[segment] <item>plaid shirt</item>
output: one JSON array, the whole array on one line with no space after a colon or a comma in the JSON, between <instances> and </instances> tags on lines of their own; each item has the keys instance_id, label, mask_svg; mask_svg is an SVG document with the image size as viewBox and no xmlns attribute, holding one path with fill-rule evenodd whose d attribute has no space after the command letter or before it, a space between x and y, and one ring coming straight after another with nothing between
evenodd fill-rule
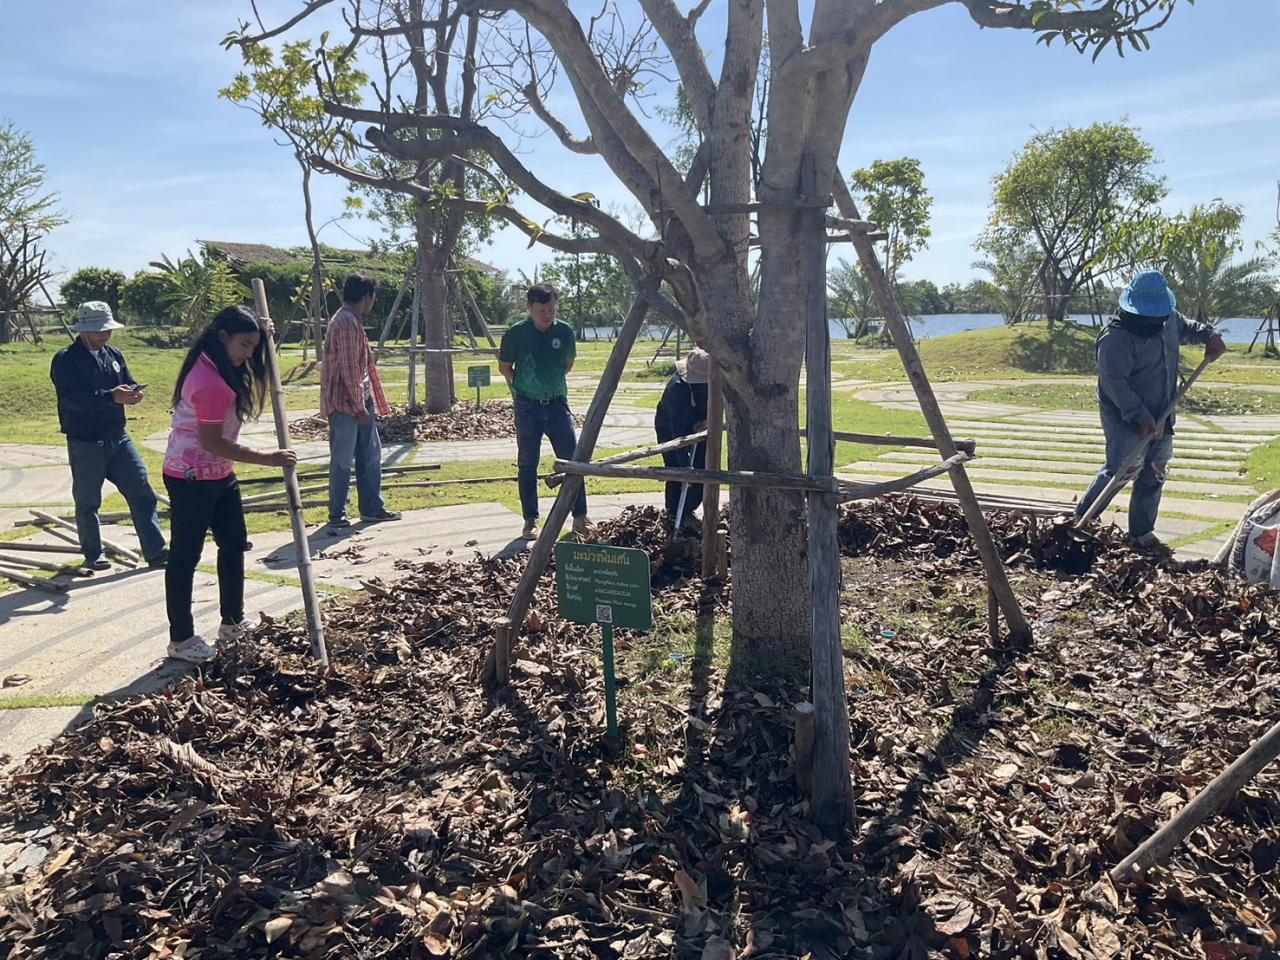
<instances>
[{"instance_id":1,"label":"plaid shirt","mask_svg":"<svg viewBox=\"0 0 1280 960\"><path fill-rule=\"evenodd\" d=\"M345 305L331 319L327 328L324 360L322 365L321 416L327 418L335 411L358 417L366 413L365 394L365 380L367 376L377 415L383 417L390 415L391 411L384 394L361 319Z\"/></svg>"}]
</instances>

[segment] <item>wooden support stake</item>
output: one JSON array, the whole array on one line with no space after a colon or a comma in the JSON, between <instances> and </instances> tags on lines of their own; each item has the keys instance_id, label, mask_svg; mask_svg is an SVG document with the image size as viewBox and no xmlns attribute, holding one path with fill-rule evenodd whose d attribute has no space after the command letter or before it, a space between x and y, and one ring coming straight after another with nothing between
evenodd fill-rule
<instances>
[{"instance_id":1,"label":"wooden support stake","mask_svg":"<svg viewBox=\"0 0 1280 960\"><path fill-rule=\"evenodd\" d=\"M885 446L897 446L937 450L938 446L937 440L930 438L904 437L886 434L882 435L833 431L833 437L836 441ZM972 439L953 439L956 448L974 456L976 449L976 441ZM803 427L799 432L802 437L807 436L806 431Z\"/></svg>"},{"instance_id":2,"label":"wooden support stake","mask_svg":"<svg viewBox=\"0 0 1280 960\"><path fill-rule=\"evenodd\" d=\"M998 600L994 592L988 587L987 596L987 612L989 636L993 648L1000 646L999 617L1000 613Z\"/></svg>"},{"instance_id":3,"label":"wooden support stake","mask_svg":"<svg viewBox=\"0 0 1280 960\"><path fill-rule=\"evenodd\" d=\"M1277 722L1219 775L1199 792L1167 823L1110 871L1110 879L1117 884L1127 882L1134 871L1142 871L1160 862L1190 834L1203 821L1220 810L1259 772L1280 755L1280 722Z\"/></svg>"},{"instance_id":4,"label":"wooden support stake","mask_svg":"<svg viewBox=\"0 0 1280 960\"><path fill-rule=\"evenodd\" d=\"M498 346L480 309L463 275L457 279L458 284L462 291L464 306L469 307L473 314L476 321L491 347L496 349Z\"/></svg>"},{"instance_id":5,"label":"wooden support stake","mask_svg":"<svg viewBox=\"0 0 1280 960\"><path fill-rule=\"evenodd\" d=\"M814 491L824 494L836 494L840 488L839 483L831 476L795 475L750 471L734 471L701 469L689 467L651 467L626 464L588 463L556 459L553 469L557 472L574 475L624 479L649 480L711 484L805 491Z\"/></svg>"},{"instance_id":6,"label":"wooden support stake","mask_svg":"<svg viewBox=\"0 0 1280 960\"><path fill-rule=\"evenodd\" d=\"M857 231L849 234L865 272L871 284L917 398L921 411L943 457L950 458L957 453L957 448L935 396L917 350L868 235ZM987 581L997 597L1012 639L1020 641L1030 640L1031 630L1012 588L1002 561L964 466L957 464L949 473L968 526L985 569ZM833 179L833 189L841 215L851 219L860 219L854 199L838 170Z\"/></svg>"},{"instance_id":7,"label":"wooden support stake","mask_svg":"<svg viewBox=\"0 0 1280 960\"><path fill-rule=\"evenodd\" d=\"M81 554L79 547L63 544L43 544L20 541L8 541L3 543L3 549L27 552L36 552L60 554Z\"/></svg>"},{"instance_id":8,"label":"wooden support stake","mask_svg":"<svg viewBox=\"0 0 1280 960\"><path fill-rule=\"evenodd\" d=\"M103 538L101 542L104 549L108 552L131 563L136 566L142 562L138 554L112 541ZM73 523L62 518L41 510L33 509L29 512L37 518L71 531L78 531Z\"/></svg>"},{"instance_id":9,"label":"wooden support stake","mask_svg":"<svg viewBox=\"0 0 1280 960\"><path fill-rule=\"evenodd\" d=\"M958 452L940 463L922 469L905 477L873 484L841 483L841 502L848 502L853 500L872 499L892 493L906 491L924 481L948 472L956 466L974 459L964 452Z\"/></svg>"},{"instance_id":10,"label":"wooden support stake","mask_svg":"<svg viewBox=\"0 0 1280 960\"><path fill-rule=\"evenodd\" d=\"M413 270L409 269L404 277L381 329L376 350L381 351L384 347L392 323L398 311L409 284L413 276Z\"/></svg>"},{"instance_id":11,"label":"wooden support stake","mask_svg":"<svg viewBox=\"0 0 1280 960\"><path fill-rule=\"evenodd\" d=\"M64 593L68 589L66 585L39 578L32 577L11 568L0 567L0 577L8 579L20 585L45 592L58 593Z\"/></svg>"},{"instance_id":12,"label":"wooden support stake","mask_svg":"<svg viewBox=\"0 0 1280 960\"><path fill-rule=\"evenodd\" d=\"M11 556L0 553L0 564L19 569L27 568L44 570L52 572L72 573L81 576L92 575L92 570L75 564L65 563L60 564L42 560L19 556Z\"/></svg>"},{"instance_id":13,"label":"wooden support stake","mask_svg":"<svg viewBox=\"0 0 1280 960\"><path fill-rule=\"evenodd\" d=\"M720 515L720 485L714 482L703 485L703 522L701 578L705 581L710 581L722 576L721 558L723 546L719 533ZM724 414L722 376L714 357L711 357L708 396L705 465L708 470L720 471L722 462L722 453Z\"/></svg>"},{"instance_id":14,"label":"wooden support stake","mask_svg":"<svg viewBox=\"0 0 1280 960\"><path fill-rule=\"evenodd\" d=\"M839 603L842 579L834 498L810 491L807 495L811 694L814 710L813 791L809 809L814 822L825 831L842 832L853 824L853 800L849 746L849 718L844 682L844 659L841 640ZM835 482L831 387L830 346L826 296L826 256L824 214L820 208L803 215L808 275L806 287L807 471L812 478ZM811 154L803 157L801 171L801 194L809 198L817 195L816 162Z\"/></svg>"},{"instance_id":15,"label":"wooden support stake","mask_svg":"<svg viewBox=\"0 0 1280 960\"><path fill-rule=\"evenodd\" d=\"M309 545L304 518L304 508L296 474L296 465L288 465L283 470L285 488L287 492L298 574L300 580L313 660L327 669L328 659L320 608L313 577ZM282 449L291 449L286 412L274 342L270 336L265 336L266 358L278 446ZM252 284L259 320L269 331L270 319L265 288L262 280L254 278Z\"/></svg>"},{"instance_id":16,"label":"wooden support stake","mask_svg":"<svg viewBox=\"0 0 1280 960\"><path fill-rule=\"evenodd\" d=\"M795 705L793 709L795 726L793 743L794 755L794 769L797 788L806 796L812 796L814 785L814 707L813 703L804 702Z\"/></svg>"},{"instance_id":17,"label":"wooden support stake","mask_svg":"<svg viewBox=\"0 0 1280 960\"><path fill-rule=\"evenodd\" d=\"M707 438L706 430L641 449L623 453L592 462L593 465L608 464L622 464L656 456L703 442ZM564 481L566 475L561 473L551 473L545 480L547 486L555 487Z\"/></svg>"},{"instance_id":18,"label":"wooden support stake","mask_svg":"<svg viewBox=\"0 0 1280 960\"><path fill-rule=\"evenodd\" d=\"M506 615L495 624L495 643L482 670L481 679L484 684L504 685L509 681L511 652L538 583L549 561L560 531L568 517L583 482L582 476L571 476L563 482L538 538L531 547L521 579L514 593ZM596 393L587 412L574 454L576 461L587 461L591 458L610 403L621 379L627 360L648 311L648 299L638 291L612 349L610 357L598 383Z\"/></svg>"}]
</instances>

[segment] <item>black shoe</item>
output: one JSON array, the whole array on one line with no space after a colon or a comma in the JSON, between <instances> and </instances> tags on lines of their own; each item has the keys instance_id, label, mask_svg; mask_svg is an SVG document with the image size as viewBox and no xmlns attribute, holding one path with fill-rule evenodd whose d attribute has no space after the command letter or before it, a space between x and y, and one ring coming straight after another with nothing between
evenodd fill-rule
<instances>
[{"instance_id":1,"label":"black shoe","mask_svg":"<svg viewBox=\"0 0 1280 960\"><path fill-rule=\"evenodd\" d=\"M350 527L351 523L349 519L344 517L336 520L332 520L328 521L327 526L328 530L333 531Z\"/></svg>"},{"instance_id":2,"label":"black shoe","mask_svg":"<svg viewBox=\"0 0 1280 960\"><path fill-rule=\"evenodd\" d=\"M162 569L166 568L169 557L169 550L165 549L155 557L147 560L148 567L151 569Z\"/></svg>"},{"instance_id":3,"label":"black shoe","mask_svg":"<svg viewBox=\"0 0 1280 960\"><path fill-rule=\"evenodd\" d=\"M110 561L105 558L101 558L91 561L86 560L82 567L96 571L102 571L110 569L112 565Z\"/></svg>"},{"instance_id":4,"label":"black shoe","mask_svg":"<svg viewBox=\"0 0 1280 960\"><path fill-rule=\"evenodd\" d=\"M361 521L367 523L377 523L382 522L397 521L402 519L402 513L386 510L385 509L374 515L361 515Z\"/></svg>"}]
</instances>

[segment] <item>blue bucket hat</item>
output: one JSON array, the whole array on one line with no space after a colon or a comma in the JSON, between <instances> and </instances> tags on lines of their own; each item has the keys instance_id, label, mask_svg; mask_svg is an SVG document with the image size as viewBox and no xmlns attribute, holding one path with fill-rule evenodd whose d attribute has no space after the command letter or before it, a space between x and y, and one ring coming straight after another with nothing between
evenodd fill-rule
<instances>
[{"instance_id":1,"label":"blue bucket hat","mask_svg":"<svg viewBox=\"0 0 1280 960\"><path fill-rule=\"evenodd\" d=\"M1172 314L1176 307L1176 299L1163 275L1158 270L1145 270L1135 276L1119 297L1119 307L1126 312L1146 317L1166 317Z\"/></svg>"}]
</instances>

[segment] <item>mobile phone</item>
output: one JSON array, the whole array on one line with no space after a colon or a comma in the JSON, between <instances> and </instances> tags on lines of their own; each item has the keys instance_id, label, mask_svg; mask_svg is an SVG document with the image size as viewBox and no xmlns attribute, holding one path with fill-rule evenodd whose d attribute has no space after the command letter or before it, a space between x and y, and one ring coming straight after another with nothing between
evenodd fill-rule
<instances>
[{"instance_id":1,"label":"mobile phone","mask_svg":"<svg viewBox=\"0 0 1280 960\"><path fill-rule=\"evenodd\" d=\"M133 384L133 389L136 391L140 391L146 389L148 385L146 384Z\"/></svg>"}]
</instances>

